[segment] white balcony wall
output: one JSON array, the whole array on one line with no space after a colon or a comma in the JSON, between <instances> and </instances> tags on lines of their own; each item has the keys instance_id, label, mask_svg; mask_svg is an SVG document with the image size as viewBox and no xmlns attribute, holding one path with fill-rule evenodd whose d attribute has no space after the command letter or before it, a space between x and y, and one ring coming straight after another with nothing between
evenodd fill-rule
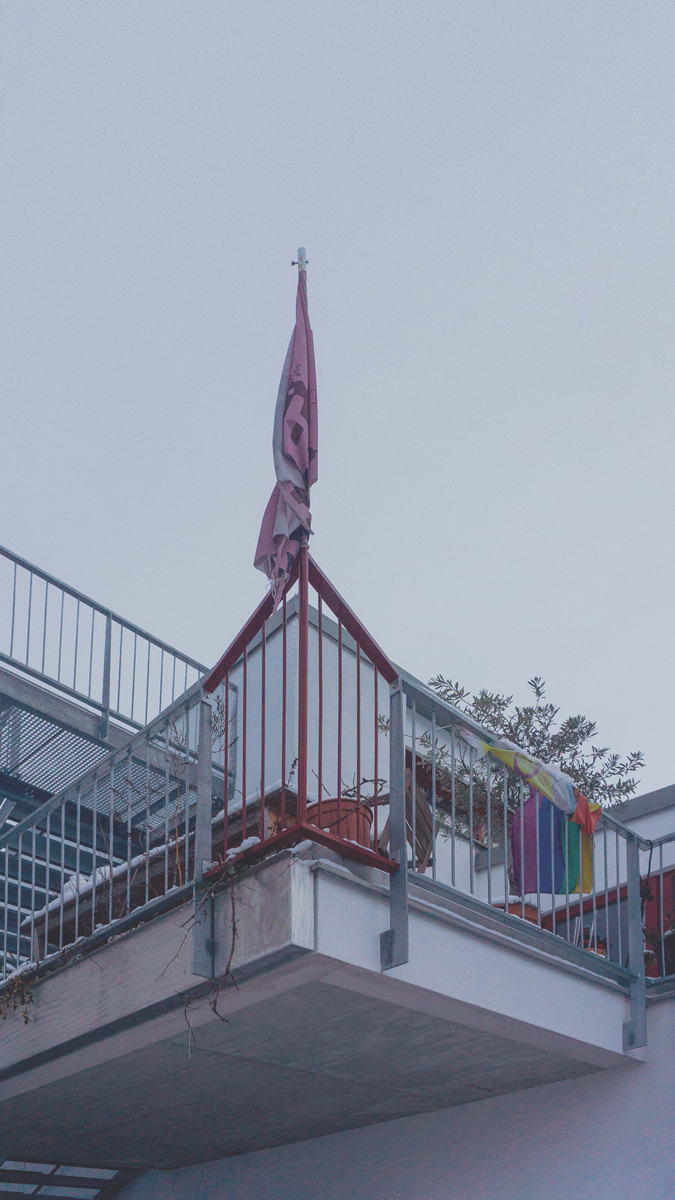
<instances>
[{"instance_id":1,"label":"white balcony wall","mask_svg":"<svg viewBox=\"0 0 675 1200\"><path fill-rule=\"evenodd\" d=\"M308 802L318 800L320 769L324 799L338 795L338 645L332 620L325 616L322 643L323 711L321 768L319 761L319 637L315 613L309 627L308 650ZM249 803L259 799L261 779L262 685L262 657L260 639L249 650L247 658L246 700L244 696L244 672L242 659L230 673L230 680L237 687L236 744L229 751L236 761L235 810L241 806L242 792ZM389 743L386 731L375 732L375 716L389 716L389 688L378 674L376 697L373 665L361 655L360 778L366 780L362 795L371 797L376 766L381 792L388 792ZM265 674L265 794L279 789L282 778L283 635L280 624L267 635ZM342 658L341 793L354 788L357 781L357 671L355 646L350 636L344 632ZM295 792L297 785L298 689L298 622L294 604L289 610L286 639L286 738L285 785ZM246 710L246 779L243 775L244 715ZM379 755L375 762L375 741Z\"/></svg>"}]
</instances>

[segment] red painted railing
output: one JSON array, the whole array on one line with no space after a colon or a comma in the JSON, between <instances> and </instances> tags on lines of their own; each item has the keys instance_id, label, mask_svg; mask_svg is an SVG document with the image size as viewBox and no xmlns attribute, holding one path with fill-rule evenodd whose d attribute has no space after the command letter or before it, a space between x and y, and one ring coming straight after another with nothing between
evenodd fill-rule
<instances>
[{"instance_id":1,"label":"red painted railing","mask_svg":"<svg viewBox=\"0 0 675 1200\"><path fill-rule=\"evenodd\" d=\"M387 855L388 825L379 812L389 804L388 746L381 745L389 730L389 688L398 682L397 670L304 548L300 552L276 614L269 592L204 681L203 690L212 696L223 684L224 779L235 778L234 793L226 795L222 859L231 858L233 849L246 843L241 852L251 859L306 837L393 873L399 866ZM229 709L232 683L236 683L239 708L234 718Z\"/></svg>"}]
</instances>

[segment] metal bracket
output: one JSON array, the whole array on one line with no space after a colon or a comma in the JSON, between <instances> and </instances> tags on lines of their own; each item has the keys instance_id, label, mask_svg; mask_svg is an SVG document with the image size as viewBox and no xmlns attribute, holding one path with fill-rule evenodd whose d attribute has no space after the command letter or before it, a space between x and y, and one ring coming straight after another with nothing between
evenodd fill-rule
<instances>
[{"instance_id":1,"label":"metal bracket","mask_svg":"<svg viewBox=\"0 0 675 1200\"><path fill-rule=\"evenodd\" d=\"M194 899L192 935L192 953L191 970L192 974L208 979L214 979L215 956L214 933L214 901L212 896L204 897L198 893Z\"/></svg>"}]
</instances>

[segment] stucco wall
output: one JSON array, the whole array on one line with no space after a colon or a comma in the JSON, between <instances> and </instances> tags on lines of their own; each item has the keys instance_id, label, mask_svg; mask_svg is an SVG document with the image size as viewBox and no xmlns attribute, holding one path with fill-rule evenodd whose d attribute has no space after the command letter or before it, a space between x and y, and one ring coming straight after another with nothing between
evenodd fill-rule
<instances>
[{"instance_id":1,"label":"stucco wall","mask_svg":"<svg viewBox=\"0 0 675 1200\"><path fill-rule=\"evenodd\" d=\"M649 1051L644 1066L555 1084L434 1113L173 1172L150 1172L137 1178L123 1194L126 1200L380 1200L545 1200L569 1200L573 1195L589 1200L635 1200L635 1196L649 1196L651 1200L672 1200L675 1195L675 1142L673 1126L675 1107L675 1001L665 1001L649 1009Z\"/></svg>"}]
</instances>

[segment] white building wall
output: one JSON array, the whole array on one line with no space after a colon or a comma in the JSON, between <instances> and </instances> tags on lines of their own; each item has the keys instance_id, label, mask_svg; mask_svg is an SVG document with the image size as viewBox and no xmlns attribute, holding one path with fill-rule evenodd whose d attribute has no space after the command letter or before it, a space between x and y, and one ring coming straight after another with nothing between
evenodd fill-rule
<instances>
[{"instance_id":1,"label":"white building wall","mask_svg":"<svg viewBox=\"0 0 675 1200\"><path fill-rule=\"evenodd\" d=\"M235 807L240 806L243 789L249 802L259 799L261 773L262 655L259 643L251 648L247 656L246 702L246 781L243 777L244 690L243 665L241 660L229 675L237 690L236 741L230 752L236 763ZM265 680L265 794L279 787L281 779L283 668L283 632L279 625L268 635L266 646ZM337 797L338 769L338 643L325 627L322 642L323 713L322 794L324 798ZM376 764L381 791L388 792L389 744L386 732L377 733L378 757L375 763L375 692L373 665L362 657L360 675L361 712L360 731L360 778L372 781ZM342 686L341 775L343 792L355 786L357 772L357 680L356 655L351 638L345 632L343 641ZM298 786L294 766L297 754L298 670L298 621L294 609L288 617L286 645L286 743L285 782L293 791ZM310 622L308 641L308 797L310 803L318 798L319 784L319 630ZM389 688L378 674L377 709L382 718L389 717ZM364 797L372 795L373 789L370 781L363 788ZM333 623L326 617L325 624L332 627Z\"/></svg>"},{"instance_id":2,"label":"white building wall","mask_svg":"<svg viewBox=\"0 0 675 1200\"><path fill-rule=\"evenodd\" d=\"M306 1200L571 1200L631 1200L644 1196L654 1200L672 1200L675 1195L675 1139L672 1132L675 1107L675 1001L663 1001L649 1009L649 1044L646 1062L637 1069L614 1070L419 1116L173 1172L149 1172L137 1178L123 1194L125 1200Z\"/></svg>"}]
</instances>

